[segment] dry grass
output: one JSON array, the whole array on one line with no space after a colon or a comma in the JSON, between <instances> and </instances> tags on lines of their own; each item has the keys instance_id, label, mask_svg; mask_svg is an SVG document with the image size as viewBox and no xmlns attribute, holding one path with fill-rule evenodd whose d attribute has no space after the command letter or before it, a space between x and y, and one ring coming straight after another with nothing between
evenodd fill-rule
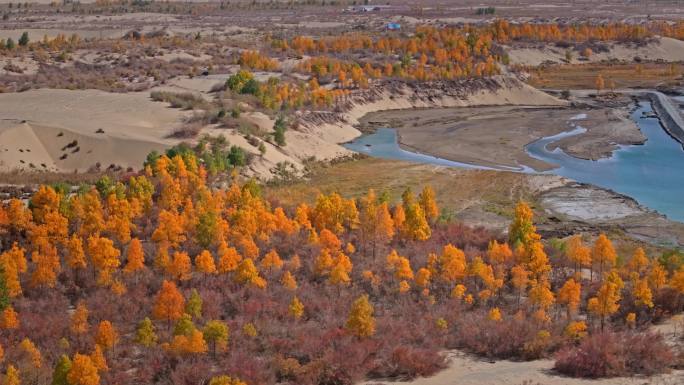
<instances>
[{"instance_id":1,"label":"dry grass","mask_svg":"<svg viewBox=\"0 0 684 385\"><path fill-rule=\"evenodd\" d=\"M506 210L513 206L520 198L530 201L534 198L525 181L526 175L514 173L446 168L436 166L380 159L365 158L360 160L344 162L328 166L318 164L314 166L308 180L282 186L269 187L266 192L272 198L285 203L306 202L313 202L319 193L337 192L347 197L358 197L367 193L368 189L373 188L378 194L387 192L393 202L399 201L405 188L410 187L417 193L425 185L431 185L437 193L437 198L442 207L450 211L459 211L476 206L484 207L488 211L494 211L507 215Z\"/></svg>"},{"instance_id":2,"label":"dry grass","mask_svg":"<svg viewBox=\"0 0 684 385\"><path fill-rule=\"evenodd\" d=\"M641 64L641 74L637 70L637 64L599 64L565 65L552 66L532 71L532 76L529 82L532 86L540 88L567 89L594 89L597 74L601 74L605 80L605 88L610 89L610 81L614 82L615 88L651 88L661 85L672 85L681 84L682 80L681 74L684 73L684 64L674 64L674 76L671 72L670 64L660 63Z\"/></svg>"}]
</instances>

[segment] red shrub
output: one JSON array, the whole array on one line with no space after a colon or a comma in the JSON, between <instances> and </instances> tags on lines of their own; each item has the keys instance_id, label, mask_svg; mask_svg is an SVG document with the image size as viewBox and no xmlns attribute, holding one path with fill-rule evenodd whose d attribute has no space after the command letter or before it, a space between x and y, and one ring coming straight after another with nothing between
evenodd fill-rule
<instances>
[{"instance_id":1,"label":"red shrub","mask_svg":"<svg viewBox=\"0 0 684 385\"><path fill-rule=\"evenodd\" d=\"M665 344L662 335L648 332L644 333L637 333L629 332L621 333L605 332L592 335L584 339L579 346L568 347L557 353L554 369L562 373L574 377L588 377L592 378L639 374L650 375L667 371L674 361L674 356L670 348Z\"/></svg>"}]
</instances>

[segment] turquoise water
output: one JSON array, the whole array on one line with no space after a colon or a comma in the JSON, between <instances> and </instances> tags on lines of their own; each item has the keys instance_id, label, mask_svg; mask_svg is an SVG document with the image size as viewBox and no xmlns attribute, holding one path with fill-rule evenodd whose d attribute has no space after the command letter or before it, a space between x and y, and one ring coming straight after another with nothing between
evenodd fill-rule
<instances>
[{"instance_id":1,"label":"turquoise water","mask_svg":"<svg viewBox=\"0 0 684 385\"><path fill-rule=\"evenodd\" d=\"M547 172L563 176L582 182L597 185L632 197L640 203L665 215L671 219L684 222L684 152L681 145L671 138L662 128L657 118L642 118L642 112L652 112L650 103L642 101L632 113L632 119L636 122L647 139L645 145L623 146L617 150L612 157L595 161L578 159L570 156L559 149L552 151L547 150L546 146L566 136L581 134L584 130L581 126L581 120L576 121L577 127L569 132L541 139L528 145L526 149L530 156L560 166ZM504 167L485 167L452 161L403 150L398 145L395 129L380 129L376 133L362 136L344 146L349 149L375 157L474 169L493 169L523 172L535 172L528 168L513 169Z\"/></svg>"}]
</instances>

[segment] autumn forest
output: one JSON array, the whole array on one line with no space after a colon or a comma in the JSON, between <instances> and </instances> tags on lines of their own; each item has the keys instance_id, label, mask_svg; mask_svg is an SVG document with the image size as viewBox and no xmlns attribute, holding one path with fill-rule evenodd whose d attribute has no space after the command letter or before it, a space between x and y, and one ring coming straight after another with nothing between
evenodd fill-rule
<instances>
[{"instance_id":1,"label":"autumn forest","mask_svg":"<svg viewBox=\"0 0 684 385\"><path fill-rule=\"evenodd\" d=\"M529 360L556 354L556 369L571 376L605 376L634 373L659 373L677 358L660 336L646 331L649 324L684 307L684 267L674 270L636 248L631 255L618 255L609 238L602 234L588 242L577 234L561 245L546 243L536 232L532 210L524 201L517 204L508 239L494 239L484 230L442 221L433 190L428 185L415 193L408 188L397 204L371 190L361 199L347 199L337 194L320 195L312 205L283 206L262 197L262 187L253 181L236 181L226 190L210 188L212 177L190 152L170 158L161 156L148 163L144 171L118 182L106 178L73 192L61 185L40 187L27 206L16 198L0 208L2 240L0 295L0 356L6 372L2 384L67 384L72 385L178 383L241 384L347 384L370 377L411 377L430 375L445 365L440 350L457 347L485 357Z\"/></svg>"}]
</instances>

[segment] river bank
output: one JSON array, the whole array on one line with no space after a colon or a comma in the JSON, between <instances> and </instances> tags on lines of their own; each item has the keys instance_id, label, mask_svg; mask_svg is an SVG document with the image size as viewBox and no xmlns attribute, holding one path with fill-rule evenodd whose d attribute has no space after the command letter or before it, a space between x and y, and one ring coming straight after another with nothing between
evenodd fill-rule
<instances>
[{"instance_id":1,"label":"river bank","mask_svg":"<svg viewBox=\"0 0 684 385\"><path fill-rule=\"evenodd\" d=\"M537 171L547 171L556 167L553 163L541 161L529 156L524 149L526 145L544 137L552 136L573 128L581 115L582 126L588 130L585 134L560 140L554 146L577 158L595 160L611 156L613 152L623 145L643 144L646 139L630 116L630 100L626 99L620 108L583 106L577 107L500 106L448 108L431 108L376 112L362 117L360 121L361 130L367 132L379 127L391 127L397 130L399 145L406 150L454 161L491 167L505 167L519 169L529 167Z\"/></svg>"}]
</instances>

